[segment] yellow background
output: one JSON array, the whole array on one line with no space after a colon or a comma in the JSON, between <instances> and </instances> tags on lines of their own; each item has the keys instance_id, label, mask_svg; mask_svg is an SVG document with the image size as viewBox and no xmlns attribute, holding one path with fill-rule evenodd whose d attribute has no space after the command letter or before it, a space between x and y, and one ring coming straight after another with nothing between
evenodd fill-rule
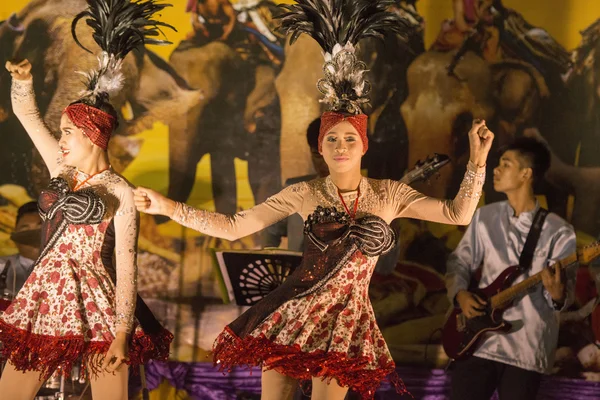
<instances>
[{"instance_id":1,"label":"yellow background","mask_svg":"<svg viewBox=\"0 0 600 400\"><path fill-rule=\"evenodd\" d=\"M529 22L546 30L569 50L577 46L580 40L579 32L600 17L600 0L503 0L506 6L518 10ZM165 125L156 124L152 130L138 134L144 141L139 155L123 174L134 184L147 186L164 191L168 183L168 131ZM161 19L177 27L177 32L165 31L169 38L174 44L162 47L153 46L152 50L167 59L180 40L184 38L191 29L189 15L185 13L186 0L173 0L173 7L166 9ZM437 35L442 21L452 16L451 0L420 0L417 5L419 12L426 21L425 41L427 46L431 44ZM210 189L210 167L209 156L205 156L198 166L196 181L205 185L196 185L188 202L193 205L208 209L213 209L212 196ZM245 161L237 160L236 167L238 182L238 207L248 208L253 205L253 199L247 180L247 169ZM0 21L8 18L11 13L20 11L30 0L5 0L0 2ZM154 391L150 396L154 399L188 399L187 395L164 383L159 390ZM181 236L181 230L172 224L161 225L161 233L176 236Z\"/></svg>"},{"instance_id":2,"label":"yellow background","mask_svg":"<svg viewBox=\"0 0 600 400\"><path fill-rule=\"evenodd\" d=\"M569 50L577 46L580 40L579 32L600 17L600 0L504 0L504 4L521 12L529 22L545 29ZM158 122L153 129L139 134L144 141L140 154L123 174L135 185L145 185L164 192L168 184L168 129ZM180 40L184 38L191 29L189 15L184 12L188 0L175 0L170 2L173 6L164 10L161 19L176 27L177 32L165 31L167 38L175 44L167 46L153 46L152 50L167 59ZM451 0L419 0L417 5L419 13L423 16L426 22L425 40L427 46L433 42L443 20L452 16ZM187 203L207 209L213 209L212 194L206 182L210 182L210 156L205 156L199 164L197 172L197 182L204 182L204 185L196 185ZM245 161L236 160L236 168L238 184L238 207L247 208L253 206L253 197L247 181L247 165ZM0 3L0 20L7 19L12 12L18 11L26 5L29 0L12 0ZM179 235L179 230L174 231L172 223L161 226L161 233Z\"/></svg>"}]
</instances>

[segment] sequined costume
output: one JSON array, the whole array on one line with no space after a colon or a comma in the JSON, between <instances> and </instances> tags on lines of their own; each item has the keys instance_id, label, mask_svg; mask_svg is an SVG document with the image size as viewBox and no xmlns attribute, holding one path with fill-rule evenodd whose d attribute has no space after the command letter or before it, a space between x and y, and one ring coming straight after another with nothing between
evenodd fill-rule
<instances>
[{"instance_id":1,"label":"sequined costume","mask_svg":"<svg viewBox=\"0 0 600 400\"><path fill-rule=\"evenodd\" d=\"M87 367L95 367L89 360L96 355L106 353L117 332L131 332L129 356L132 368L151 359L166 360L173 335L161 326L140 298L136 298L138 214L133 203L133 193L128 182L110 169L92 177L78 191L73 191L74 181L83 182L89 177L59 162L57 168L51 171L52 179L48 188L40 193L39 208L43 220L41 253L29 277L13 302L0 317L0 340L3 344L3 355L19 370L38 370L45 379L59 366L67 374L75 363L82 362ZM52 136L40 116L34 100L33 83L29 81L13 81L12 94L13 110L27 131Z\"/></svg>"},{"instance_id":2,"label":"sequined costume","mask_svg":"<svg viewBox=\"0 0 600 400\"><path fill-rule=\"evenodd\" d=\"M443 223L468 224L476 208L485 176L484 168L478 169L470 164L456 199L445 201L429 198L400 182L362 178L358 191L343 193L344 203L351 204L359 194L356 218L352 220L345 211L336 187L330 177L295 184L251 209L231 216L199 210L178 202L173 219L183 225L209 235L232 240L254 233L296 212L305 220L305 244L303 262L284 283L226 327L216 340L214 347L214 361L223 371L238 365L261 366L301 380L317 377L333 379L359 393L365 398L372 398L377 388L386 377L401 391L406 390L395 373L395 365L376 322L368 295L368 284L379 255L391 250L395 242L389 222L398 217L415 218Z\"/></svg>"}]
</instances>

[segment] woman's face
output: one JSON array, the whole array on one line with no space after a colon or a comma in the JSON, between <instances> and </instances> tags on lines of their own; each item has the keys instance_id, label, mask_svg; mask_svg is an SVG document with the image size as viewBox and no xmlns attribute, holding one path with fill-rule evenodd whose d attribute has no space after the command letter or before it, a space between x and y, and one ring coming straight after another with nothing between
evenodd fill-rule
<instances>
[{"instance_id":1,"label":"woman's face","mask_svg":"<svg viewBox=\"0 0 600 400\"><path fill-rule=\"evenodd\" d=\"M329 130L324 136L322 144L322 154L325 161L329 168L330 172L341 173L352 171L353 169L360 170L361 159L364 153L362 140L356 129L349 121L342 121Z\"/></svg>"},{"instance_id":2,"label":"woman's face","mask_svg":"<svg viewBox=\"0 0 600 400\"><path fill-rule=\"evenodd\" d=\"M78 168L92 153L94 145L81 129L75 126L65 113L61 118L60 128L61 130L61 136L59 141L59 145L61 152L60 156L65 164Z\"/></svg>"}]
</instances>

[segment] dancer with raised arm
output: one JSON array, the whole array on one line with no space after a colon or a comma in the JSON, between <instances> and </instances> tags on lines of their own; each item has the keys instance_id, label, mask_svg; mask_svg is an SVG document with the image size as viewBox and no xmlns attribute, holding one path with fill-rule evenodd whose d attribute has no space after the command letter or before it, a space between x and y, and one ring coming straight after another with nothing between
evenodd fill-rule
<instances>
[{"instance_id":1,"label":"dancer with raised arm","mask_svg":"<svg viewBox=\"0 0 600 400\"><path fill-rule=\"evenodd\" d=\"M150 359L166 360L173 335L161 326L137 295L137 270L136 261L139 215L135 208L132 187L126 180L111 169L107 152L109 140L117 125L117 113L107 100L123 86L122 60L129 51L144 44L146 35L154 36L160 23L151 19L152 15L166 6L150 0L138 2L89 0L89 9L78 15L73 23L73 33L79 19L86 17L94 30L94 38L102 50L99 69L86 74L87 86L83 96L64 109L60 124L61 134L58 142L43 121L36 104L30 63L26 60L19 63L6 62L6 67L13 79L11 96L13 109L40 153L51 175L49 187L40 194L39 207L42 218L42 250L29 277L15 299L0 317L0 341L3 345L2 354L8 361L0 380L0 397L13 400L32 400L43 382L58 368L66 375L77 362L90 372L93 399L127 400L129 367L134 368ZM164 42L150 39L151 43Z\"/></svg>"},{"instance_id":2,"label":"dancer with raised arm","mask_svg":"<svg viewBox=\"0 0 600 400\"><path fill-rule=\"evenodd\" d=\"M258 231L294 213L300 214L305 221L305 238L303 262L284 283L226 327L216 340L214 347L214 362L224 371L238 365L260 366L262 370L262 399L291 399L299 380L312 380L312 399L343 399L350 388L364 398L372 399L382 380L389 379L401 394L407 391L395 372L395 365L376 322L368 295L368 284L378 257L392 249L396 239L388 223L398 217L414 218L450 224L468 224L477 206L485 176L484 168L493 137L482 120L475 122L469 133L470 161L458 194L453 200L440 200L428 197L399 182L364 178L360 172L361 158L368 149L367 117L362 111L371 85L364 79L366 65L357 59L354 46L365 36L381 37L384 33L402 34L406 25L399 17L386 11L390 1L300 0L296 5L286 5L281 25L291 36L292 43L303 32L316 39L326 52L325 77L317 83L328 109L321 117L319 149L329 168L330 176L291 185L261 204L234 215L226 215L197 209L171 200L150 189L139 188L134 192L137 209L146 213L166 215L183 225L205 234L233 241Z\"/></svg>"}]
</instances>

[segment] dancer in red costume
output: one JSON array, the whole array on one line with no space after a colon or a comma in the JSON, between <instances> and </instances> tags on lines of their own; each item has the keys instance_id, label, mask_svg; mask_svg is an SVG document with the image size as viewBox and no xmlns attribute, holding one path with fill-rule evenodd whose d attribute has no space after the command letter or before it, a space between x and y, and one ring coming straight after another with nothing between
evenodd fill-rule
<instances>
[{"instance_id":1,"label":"dancer in red costume","mask_svg":"<svg viewBox=\"0 0 600 400\"><path fill-rule=\"evenodd\" d=\"M385 33L403 33L406 25L394 14L387 12L389 1L300 0L298 5L288 5L282 20L282 28L291 34L292 42L302 33L307 33L317 40L326 53L325 76L317 85L329 110L322 115L318 148L331 171L328 177L292 185L253 208L230 216L197 209L168 199L150 189L138 188L135 192L136 207L146 213L167 215L177 222L205 234L230 240L235 240L258 231L294 213L299 213L305 221L305 244L303 262L284 283L226 327L216 340L214 348L214 361L223 371L238 365L262 366L262 399L291 399L298 380L313 380L312 399L344 399L349 388L361 394L363 398L372 399L382 380L390 379L400 393L407 391L395 372L395 365L376 322L368 295L368 284L378 257L392 249L396 241L389 223L397 217L414 218L450 224L468 224L477 206L485 176L484 166L494 136L481 121L474 123L469 135L471 149L469 166L457 196L452 200L440 200L428 197L399 182L361 177L360 169L361 159L368 147L367 116L361 112L367 100L369 83L364 80L365 64L357 60L353 46L364 36L381 36Z\"/></svg>"},{"instance_id":2,"label":"dancer in red costume","mask_svg":"<svg viewBox=\"0 0 600 400\"><path fill-rule=\"evenodd\" d=\"M19 63L7 62L6 67L13 77L11 97L13 109L40 153L51 175L49 187L40 194L39 209L43 220L42 233L42 251L29 277L13 302L0 317L0 341L3 345L2 354L8 362L0 380L0 397L13 400L28 400L33 398L41 385L58 367L67 375L75 363L82 363L90 372L93 399L119 400L127 398L128 364L133 368L152 359L166 360L173 335L161 326L137 295L137 270L136 261L139 215L135 209L132 186L110 168L107 151L110 136L117 126L117 113L107 100L123 86L122 60L129 51L144 44L144 34L156 33L156 22L150 19L153 13L165 7L150 0L137 3L89 0L90 8L75 19L74 26L81 17L92 18L96 31L94 37L103 51L99 59L101 68L88 74L86 91L80 99L66 107L61 118L61 136L58 142L44 123L36 106L30 63L26 60Z\"/></svg>"}]
</instances>

